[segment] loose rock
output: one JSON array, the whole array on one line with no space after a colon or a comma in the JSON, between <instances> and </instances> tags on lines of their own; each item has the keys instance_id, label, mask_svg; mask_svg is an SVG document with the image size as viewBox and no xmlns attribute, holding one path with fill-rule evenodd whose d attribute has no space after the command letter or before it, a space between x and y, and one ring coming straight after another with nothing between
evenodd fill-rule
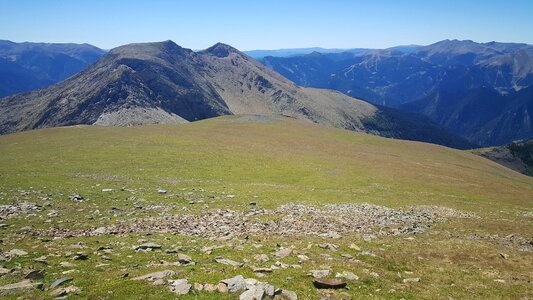
<instances>
[{"instance_id":1,"label":"loose rock","mask_svg":"<svg viewBox=\"0 0 533 300\"><path fill-rule=\"evenodd\" d=\"M177 273L175 271L169 270L165 270L163 271L155 272L133 278L131 279L134 280L153 280L162 279L168 277L173 276Z\"/></svg>"},{"instance_id":2,"label":"loose rock","mask_svg":"<svg viewBox=\"0 0 533 300\"><path fill-rule=\"evenodd\" d=\"M178 280L173 280L169 281L170 289L175 293L179 295L184 295L188 294L192 286L192 285L188 283L187 279L176 279Z\"/></svg>"},{"instance_id":3,"label":"loose rock","mask_svg":"<svg viewBox=\"0 0 533 300\"><path fill-rule=\"evenodd\" d=\"M26 279L35 280L42 279L44 276L45 271L43 270L33 270L26 274L24 278Z\"/></svg>"},{"instance_id":4,"label":"loose rock","mask_svg":"<svg viewBox=\"0 0 533 300\"><path fill-rule=\"evenodd\" d=\"M330 270L310 270L308 274L309 275L315 278L323 278L329 276L330 272Z\"/></svg>"},{"instance_id":5,"label":"loose rock","mask_svg":"<svg viewBox=\"0 0 533 300\"><path fill-rule=\"evenodd\" d=\"M65 277L64 278L60 278L56 280L51 284L50 289L52 289L64 283L72 281L74 279Z\"/></svg>"},{"instance_id":6,"label":"loose rock","mask_svg":"<svg viewBox=\"0 0 533 300\"><path fill-rule=\"evenodd\" d=\"M146 250L161 249L162 247L162 246L156 243L151 242L140 245L134 246L132 248L137 251L140 250Z\"/></svg>"},{"instance_id":7,"label":"loose rock","mask_svg":"<svg viewBox=\"0 0 533 300\"><path fill-rule=\"evenodd\" d=\"M60 288L59 288L49 293L50 296L55 298L65 296L71 294L78 294L82 291L77 287L73 286L68 286L70 287Z\"/></svg>"},{"instance_id":8,"label":"loose rock","mask_svg":"<svg viewBox=\"0 0 533 300\"><path fill-rule=\"evenodd\" d=\"M0 286L0 295L7 295L16 294L18 293L30 291L34 289L41 289L43 288L43 284L39 282L35 283L28 279L23 280L17 283Z\"/></svg>"},{"instance_id":9,"label":"loose rock","mask_svg":"<svg viewBox=\"0 0 533 300\"><path fill-rule=\"evenodd\" d=\"M220 257L216 257L215 260L218 264L219 263L227 265L230 265L234 267L240 267L244 264L239 262L238 262L228 259L227 259Z\"/></svg>"},{"instance_id":10,"label":"loose rock","mask_svg":"<svg viewBox=\"0 0 533 300\"><path fill-rule=\"evenodd\" d=\"M232 278L222 280L219 282L225 284L230 292L236 292L242 290L244 290L246 287L245 281L243 276L242 275L238 275Z\"/></svg>"},{"instance_id":11,"label":"loose rock","mask_svg":"<svg viewBox=\"0 0 533 300\"><path fill-rule=\"evenodd\" d=\"M323 289L334 289L345 288L347 284L343 281L338 279L332 279L318 278L313 281L313 283L316 288Z\"/></svg>"}]
</instances>

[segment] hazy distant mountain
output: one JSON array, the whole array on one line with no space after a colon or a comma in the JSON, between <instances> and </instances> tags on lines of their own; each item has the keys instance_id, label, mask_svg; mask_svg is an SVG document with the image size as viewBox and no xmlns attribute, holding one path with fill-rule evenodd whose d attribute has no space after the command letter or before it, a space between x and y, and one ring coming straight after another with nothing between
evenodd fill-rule
<instances>
[{"instance_id":1,"label":"hazy distant mountain","mask_svg":"<svg viewBox=\"0 0 533 300\"><path fill-rule=\"evenodd\" d=\"M395 110L381 108L334 91L300 87L254 60L228 45L217 44L206 50L198 52L182 48L171 41L156 43L132 44L116 48L87 69L65 81L41 90L0 99L0 132L5 133L37 128L79 124L128 125L159 123L178 123L231 114L282 114L331 126L393 137L426 141L458 147L469 147L469 143L441 129L425 117L407 115Z\"/></svg>"},{"instance_id":2,"label":"hazy distant mountain","mask_svg":"<svg viewBox=\"0 0 533 300\"><path fill-rule=\"evenodd\" d=\"M533 125L531 120L524 116L520 128L515 127L506 129L515 133L505 138L504 134L498 139L499 132L483 133L477 117L461 118L461 125L457 119L445 121L446 111L455 111L459 102L454 95L467 95L472 103L483 103L483 98L476 99L472 97L483 97L485 94L476 94L475 89L490 89L505 99L524 99L523 94L514 95L519 91L533 85L533 46L525 44L507 43L477 43L470 41L445 40L428 46L420 47L416 46L409 51L399 51L394 48L382 50L371 50L361 53L314 53L306 55L286 58L274 57L264 57L263 63L301 86L335 89L349 95L378 104L406 109L424 113L445 127L476 142L483 141L484 146L510 142L516 137L525 134L533 138L530 129ZM511 104L506 105L498 112L502 118L507 114L517 111L526 106L510 100ZM417 101L416 108L404 104ZM432 107L420 107L425 103ZM482 120L489 116L480 116Z\"/></svg>"},{"instance_id":3,"label":"hazy distant mountain","mask_svg":"<svg viewBox=\"0 0 533 300\"><path fill-rule=\"evenodd\" d=\"M0 40L0 97L33 90L53 84L63 80L75 74L97 60L106 53L105 51L93 46L86 44L59 44L37 43L16 43L4 40Z\"/></svg>"},{"instance_id":4,"label":"hazy distant mountain","mask_svg":"<svg viewBox=\"0 0 533 300\"><path fill-rule=\"evenodd\" d=\"M499 145L511 143L516 140L527 139L533 137L533 85L514 93L502 95L493 89L487 88L476 88L455 92L437 91L421 100L402 105L401 109L413 112L425 114L450 131L455 132L480 145Z\"/></svg>"},{"instance_id":5,"label":"hazy distant mountain","mask_svg":"<svg viewBox=\"0 0 533 300\"><path fill-rule=\"evenodd\" d=\"M283 57L287 57L298 56L308 54L315 52L324 53L341 53L345 52L350 53L359 53L370 50L366 48L340 49L332 49L316 47L312 47L310 48L293 48L287 49L265 50L255 50L243 51L244 53L253 58L257 59L261 59L268 56Z\"/></svg>"}]
</instances>

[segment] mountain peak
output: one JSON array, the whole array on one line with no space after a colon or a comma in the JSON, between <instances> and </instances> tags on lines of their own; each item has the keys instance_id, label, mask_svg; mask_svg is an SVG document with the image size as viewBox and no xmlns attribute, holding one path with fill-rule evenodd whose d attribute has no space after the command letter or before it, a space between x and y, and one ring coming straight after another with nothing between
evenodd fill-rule
<instances>
[{"instance_id":1,"label":"mountain peak","mask_svg":"<svg viewBox=\"0 0 533 300\"><path fill-rule=\"evenodd\" d=\"M210 54L221 58L229 56L232 53L242 54L240 51L233 47L229 45L222 43L219 42L214 45L210 47L203 51L202 52Z\"/></svg>"},{"instance_id":2,"label":"mountain peak","mask_svg":"<svg viewBox=\"0 0 533 300\"><path fill-rule=\"evenodd\" d=\"M177 54L185 54L188 52L192 52L192 50L181 47L169 39L165 41L157 42L137 43L133 43L122 46L113 49L108 53L118 55L124 57L133 57L140 58L157 57L166 54L174 55Z\"/></svg>"}]
</instances>

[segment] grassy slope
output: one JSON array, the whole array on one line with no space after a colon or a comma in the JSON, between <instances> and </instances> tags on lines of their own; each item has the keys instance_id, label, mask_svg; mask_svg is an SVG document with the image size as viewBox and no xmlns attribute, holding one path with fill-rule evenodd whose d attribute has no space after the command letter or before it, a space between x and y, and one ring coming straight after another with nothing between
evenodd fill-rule
<instances>
[{"instance_id":1,"label":"grassy slope","mask_svg":"<svg viewBox=\"0 0 533 300\"><path fill-rule=\"evenodd\" d=\"M219 254L239 259L273 251L276 242L305 249L309 243L323 241L317 237L282 241L276 237L254 237L244 244L244 250L219 250L210 256L193 251L210 242L168 235L82 238L58 240L47 244L30 237L18 238L18 228L27 225L37 228L58 227L93 228L125 218L127 213L135 211L125 199L132 194L119 190L123 187L135 189L137 195L152 203L202 211L204 207L187 204L186 198L234 193L237 197L207 202L210 208L247 209L248 201L257 201L260 207L272 208L289 201L318 205L329 203L365 202L396 207L425 204L445 206L477 213L482 219L451 220L409 241L399 237L379 238L367 243L355 235L332 241L343 249L332 254L336 260L320 262L322 249L301 250L318 261L315 266L304 266L304 270L281 270L264 281L297 291L302 299L318 298L317 294L305 272L326 263L336 271L351 270L363 279L350 284L348 294L355 298L407 298L498 298L531 296L532 254L485 239L476 240L468 237L515 234L527 238L532 237L533 179L472 154L430 144L394 140L313 125L288 119L271 122L246 122L247 117L223 117L179 126L149 126L129 128L75 127L39 130L0 137L0 205L26 198L35 203L43 203L34 195L22 196L14 189L39 190L52 195L52 207L62 213L45 224L46 211L34 217L20 217L5 221L12 226L3 230L3 251L13 248L36 249L32 256L5 263L11 267L20 262L25 266L32 264L30 259L51 251L46 245L62 255L68 246L82 240L91 249L114 242L116 250L108 272L94 270L99 258L80 263L77 268L86 273L74 273L75 284L83 289L85 297L103 297L110 291L129 299L135 289L139 298L174 297L163 288L116 278L120 273L129 270L132 275L148 273L154 269L143 267L151 260L164 259L172 262L172 255L134 253L129 247L141 238L159 242L167 248L181 244L193 247L188 253L200 264L195 267L181 267L190 281L211 282L237 274L253 276L250 270L229 270L211 262ZM360 257L361 263L347 263L341 260L340 253L351 253L347 246L354 241L364 249L378 251L381 257ZM417 284L402 284L396 273L408 270L423 280ZM52 282L63 270L54 263L47 270L46 282ZM81 203L72 203L66 199L72 194L81 194L91 200ZM182 298L189 299L221 296L202 293ZM98 208L103 214L90 220L84 217ZM155 192L157 188L168 189L172 196L161 196ZM499 259L498 252L510 253L510 260ZM20 279L0 276L0 284ZM366 274L364 269L380 273L379 279ZM266 246L258 250L250 245L258 241ZM102 193L101 188L115 188L114 193ZM53 257L50 262L65 261L69 258ZM506 283L494 282L496 278L506 278ZM120 212L110 210L111 206L122 208ZM149 212L140 212L131 216L141 216Z\"/></svg>"}]
</instances>

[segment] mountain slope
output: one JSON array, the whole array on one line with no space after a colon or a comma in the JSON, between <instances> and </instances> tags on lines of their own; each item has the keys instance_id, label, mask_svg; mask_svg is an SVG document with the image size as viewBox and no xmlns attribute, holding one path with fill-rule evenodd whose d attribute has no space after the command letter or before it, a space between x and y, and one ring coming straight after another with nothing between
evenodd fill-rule
<instances>
[{"instance_id":1,"label":"mountain slope","mask_svg":"<svg viewBox=\"0 0 533 300\"><path fill-rule=\"evenodd\" d=\"M442 126L455 133L459 134L480 145L501 145L510 143L516 140L526 139L533 136L533 86L503 96L493 89L483 88L471 89L455 93L451 93L440 90L421 100L402 105L400 109L425 114Z\"/></svg>"},{"instance_id":2,"label":"mountain slope","mask_svg":"<svg viewBox=\"0 0 533 300\"><path fill-rule=\"evenodd\" d=\"M331 272L328 279L345 271L353 272L361 279L348 281L348 288L333 295L348 299L434 299L437 294L458 299L519 299L529 296L533 253L531 242L531 223L533 179L471 153L431 144L390 139L317 125L281 116L247 116L219 117L187 124L122 127L81 126L35 130L0 136L0 203L2 210L2 255L7 257L13 248L29 253L22 257L10 257L1 263L5 269L14 271L1 277L0 286L21 281L30 270L47 268L42 281L48 287L67 269L63 262L71 260L79 271L67 274L81 299L176 299L176 293L151 281L133 279L156 271L175 270L191 284L218 284L221 279L239 275L254 276L251 267L270 268L279 249L291 249L292 253L279 261L299 267L274 269L260 281L297 293L298 299L321 299L323 292L312 287L309 272L326 263ZM239 293L219 293L196 289L178 297L182 300L209 299L236 300ZM33 289L7 298L50 298L50 290ZM219 256L246 264L241 267L226 266L219 263ZM151 251L134 250L148 241L162 247ZM181 259L187 255L194 263L178 266ZM268 256L270 261L257 261L254 256ZM87 259L73 260L81 250ZM72 195L82 196L84 201L73 201Z\"/></svg>"},{"instance_id":3,"label":"mountain slope","mask_svg":"<svg viewBox=\"0 0 533 300\"><path fill-rule=\"evenodd\" d=\"M522 91L533 85L533 46L525 44L507 43L477 43L469 41L446 40L428 46L418 47L409 52L394 51L396 49L372 50L360 54L346 53L312 54L290 58L267 57L262 60L265 64L298 84L306 86L335 89L348 95L367 100L373 103L423 113L444 127L475 142L484 145L496 145L508 143L517 138L531 138L533 134L530 129L532 125L528 117L530 110L524 110L530 104ZM506 103L495 109L486 108L478 111L478 115L460 118L442 118L452 111L460 111L464 101L447 95L454 95L467 98L485 108L489 102L484 102L487 96L492 99L501 97ZM481 120L492 120L505 128L487 129ZM410 109L413 101L419 109ZM490 115L481 115L485 110ZM521 99L526 102L516 101L512 99ZM516 113L521 120L515 120ZM435 105L435 101L439 101L441 105ZM429 107L421 107L425 102Z\"/></svg>"},{"instance_id":4,"label":"mountain slope","mask_svg":"<svg viewBox=\"0 0 533 300\"><path fill-rule=\"evenodd\" d=\"M281 114L326 125L353 130L370 132L384 136L432 141L437 140L441 143L456 147L470 147L468 143L445 132L433 123L408 120L395 111L393 120L390 112L383 112L380 108L366 102L349 97L334 91L302 88L228 45L219 44L198 53L180 47L171 41L157 43L133 44L116 48L86 70L65 81L45 89L0 100L0 132L6 133L36 128L81 124L116 125L130 125L160 123L178 123L231 114ZM413 122L428 130L418 132L405 124ZM364 125L370 122L374 124L371 128Z\"/></svg>"},{"instance_id":5,"label":"mountain slope","mask_svg":"<svg viewBox=\"0 0 533 300\"><path fill-rule=\"evenodd\" d=\"M58 44L36 43L16 43L4 40L0 40L0 97L3 97L21 92L25 92L44 87L61 81L81 71L104 55L105 51L93 46L86 44Z\"/></svg>"},{"instance_id":6,"label":"mountain slope","mask_svg":"<svg viewBox=\"0 0 533 300\"><path fill-rule=\"evenodd\" d=\"M503 146L478 149L471 150L473 153L491 160L518 172L531 176L533 176L533 139L528 141L518 142Z\"/></svg>"}]
</instances>

